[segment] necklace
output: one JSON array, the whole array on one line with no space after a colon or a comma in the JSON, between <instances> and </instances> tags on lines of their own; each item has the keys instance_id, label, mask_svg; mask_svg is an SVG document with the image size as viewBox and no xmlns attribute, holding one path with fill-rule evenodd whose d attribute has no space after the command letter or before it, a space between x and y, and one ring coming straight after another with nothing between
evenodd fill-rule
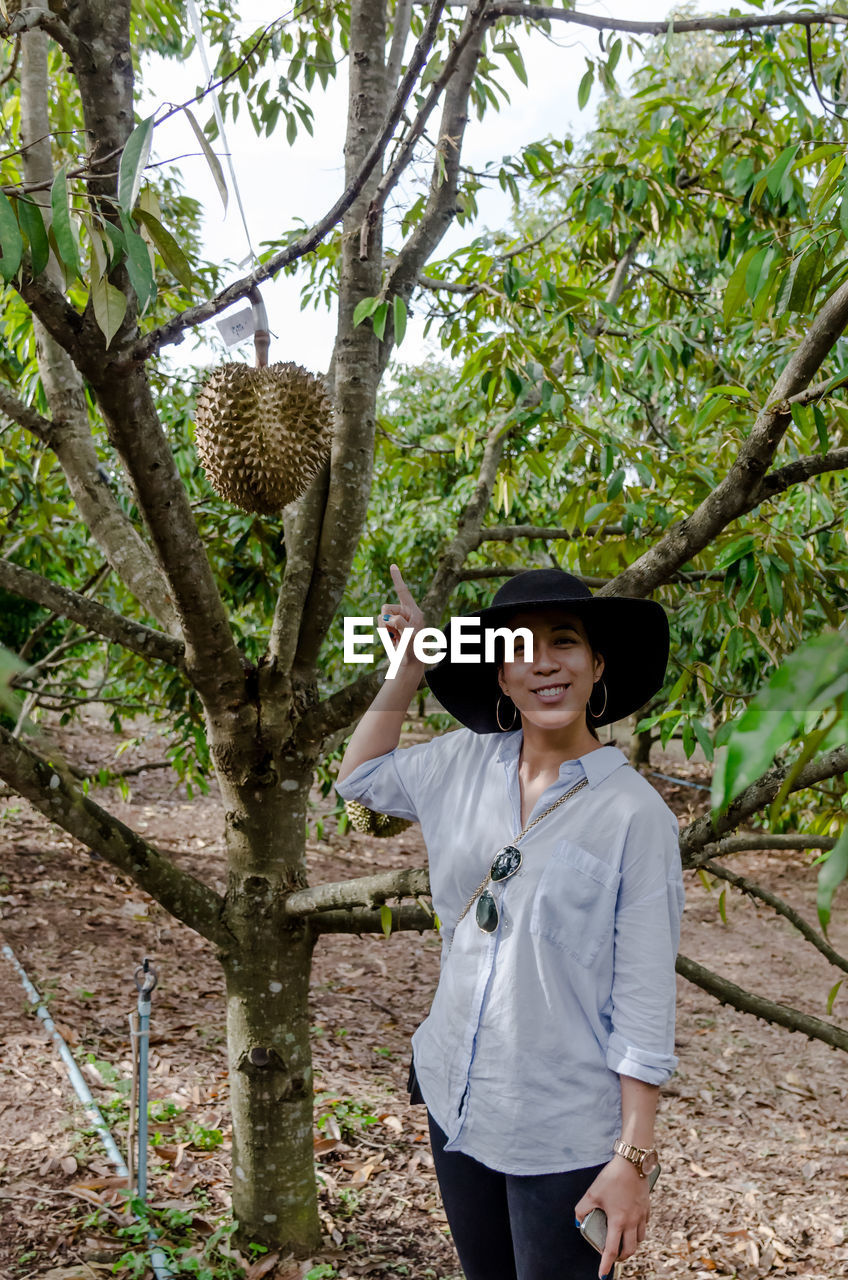
<instances>
[{"instance_id":1,"label":"necklace","mask_svg":"<svg viewBox=\"0 0 848 1280\"><path fill-rule=\"evenodd\" d=\"M584 778L562 796L537 817L528 823L511 844L516 845L531 829L545 818L554 810L567 801L588 785L588 779ZM456 922L455 929L467 914L476 900L485 889L492 877L492 870L491 865L486 875L470 897L463 909Z\"/></svg>"}]
</instances>

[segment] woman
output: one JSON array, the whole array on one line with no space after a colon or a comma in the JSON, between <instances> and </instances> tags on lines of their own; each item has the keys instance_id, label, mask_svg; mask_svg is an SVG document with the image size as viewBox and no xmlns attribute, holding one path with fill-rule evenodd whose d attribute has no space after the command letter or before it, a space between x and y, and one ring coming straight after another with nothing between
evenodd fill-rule
<instances>
[{"instance_id":1,"label":"woman","mask_svg":"<svg viewBox=\"0 0 848 1280\"><path fill-rule=\"evenodd\" d=\"M339 770L337 792L374 810L419 821L428 850L433 904L441 923L442 967L430 1014L413 1036L413 1096L427 1103L435 1164L448 1221L467 1280L591 1280L612 1275L614 1261L632 1255L647 1230L657 1091L674 1071L675 963L684 898L676 817L615 746L600 744L594 728L638 710L662 685L668 654L668 624L661 606L645 600L594 597L579 580L558 569L522 571L498 590L490 607L477 613L483 627L529 628L533 635L532 658L518 643L511 661L453 663L448 655L429 670L413 656L411 642L395 680L386 681L355 731ZM404 750L396 745L410 701L424 672L436 697L466 727ZM423 627L423 618L396 565L390 567L399 601L383 606L380 622L394 632ZM577 1228L594 1206L605 1211L609 1230L601 1259Z\"/></svg>"}]
</instances>

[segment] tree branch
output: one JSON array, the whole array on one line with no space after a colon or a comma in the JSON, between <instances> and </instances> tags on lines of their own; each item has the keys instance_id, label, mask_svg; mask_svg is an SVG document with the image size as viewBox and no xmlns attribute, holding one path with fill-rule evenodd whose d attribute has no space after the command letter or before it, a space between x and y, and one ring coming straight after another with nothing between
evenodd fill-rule
<instances>
[{"instance_id":1,"label":"tree branch","mask_svg":"<svg viewBox=\"0 0 848 1280\"><path fill-rule=\"evenodd\" d=\"M355 908L349 911L331 911L321 912L311 917L309 922L311 931L316 934L333 933L345 933L358 934L383 932L381 912L362 908ZM434 916L423 907L410 904L389 908L392 917L391 932L415 930L419 932L435 929Z\"/></svg>"},{"instance_id":2,"label":"tree branch","mask_svg":"<svg viewBox=\"0 0 848 1280\"><path fill-rule=\"evenodd\" d=\"M15 396L8 387L0 382L0 413L10 420L25 428L44 444L48 443L54 424Z\"/></svg>"},{"instance_id":3,"label":"tree branch","mask_svg":"<svg viewBox=\"0 0 848 1280\"><path fill-rule=\"evenodd\" d=\"M742 852L761 850L773 851L782 849L793 850L819 849L826 850L833 848L837 842L835 837L800 834L744 833L725 838L704 848L704 862L694 862L693 866L703 865L711 858Z\"/></svg>"},{"instance_id":4,"label":"tree branch","mask_svg":"<svg viewBox=\"0 0 848 1280\"><path fill-rule=\"evenodd\" d=\"M398 0L395 8L393 28L392 42L386 68L387 83L390 89L394 90L399 81L404 52L410 29L413 6L412 0Z\"/></svg>"},{"instance_id":5,"label":"tree branch","mask_svg":"<svg viewBox=\"0 0 848 1280\"><path fill-rule=\"evenodd\" d=\"M824 955L832 965L848 972L848 959L840 955L798 912L782 899L763 887L748 879L730 871L713 861L709 860L702 864L705 869L715 876L728 882L745 894L753 898L758 898L774 909L777 913L787 919L802 936Z\"/></svg>"},{"instance_id":6,"label":"tree branch","mask_svg":"<svg viewBox=\"0 0 848 1280\"><path fill-rule=\"evenodd\" d=\"M461 569L457 576L457 581L464 581L483 580L502 577L506 578L514 576L524 572L525 566L520 565L512 566L497 565L473 566ZM580 581L591 588L595 589L609 584L612 580L607 578L573 574ZM720 577L723 581L724 574Z\"/></svg>"},{"instance_id":7,"label":"tree branch","mask_svg":"<svg viewBox=\"0 0 848 1280\"><path fill-rule=\"evenodd\" d=\"M624 535L624 529L621 525L597 526L588 526L583 530L576 528L572 530L540 527L529 525L517 525L513 526L488 526L479 530L478 545L491 540L508 541L521 538L572 541L589 537L596 538L601 536Z\"/></svg>"},{"instance_id":8,"label":"tree branch","mask_svg":"<svg viewBox=\"0 0 848 1280\"><path fill-rule=\"evenodd\" d=\"M305 712L295 731L295 739L302 749L319 748L330 735L353 726L373 700L379 690L387 664L381 664L380 668L372 668Z\"/></svg>"},{"instance_id":9,"label":"tree branch","mask_svg":"<svg viewBox=\"0 0 848 1280\"><path fill-rule=\"evenodd\" d=\"M602 595L646 596L712 542L727 525L750 509L753 496L759 491L777 449L791 421L790 399L805 389L843 332L848 321L848 285L847 281L831 295L812 319L807 333L787 362L774 387L767 404L759 414L734 463L725 477L690 516L670 528L664 536L601 591Z\"/></svg>"},{"instance_id":10,"label":"tree branch","mask_svg":"<svg viewBox=\"0 0 848 1280\"><path fill-rule=\"evenodd\" d=\"M428 200L420 221L389 267L383 288L386 299L396 295L408 303L423 267L446 233L456 214L456 199L461 168L460 159L468 117L468 101L486 33L488 12L482 10L487 0L475 0L475 5L466 18L461 35L448 58L449 62L455 58L453 75L447 89L440 122L437 152L433 167ZM383 368L388 361L394 340L393 330L381 347Z\"/></svg>"},{"instance_id":11,"label":"tree branch","mask_svg":"<svg viewBox=\"0 0 848 1280\"><path fill-rule=\"evenodd\" d=\"M146 626L133 622L99 603L70 589L61 586L36 573L0 557L0 587L34 602L60 616L67 618L145 658L161 661L179 670L185 670L184 646L180 641Z\"/></svg>"},{"instance_id":12,"label":"tree branch","mask_svg":"<svg viewBox=\"0 0 848 1280\"><path fill-rule=\"evenodd\" d=\"M644 237L644 231L638 231L633 235L615 266L612 278L604 301L609 305L617 307L626 287L628 277L635 261L639 245ZM603 317L588 328L588 332L592 337L601 336L608 328L608 317Z\"/></svg>"},{"instance_id":13,"label":"tree branch","mask_svg":"<svg viewBox=\"0 0 848 1280\"><path fill-rule=\"evenodd\" d=\"M225 950L233 940L223 920L224 900L210 888L177 866L123 823L75 788L67 778L65 768L42 758L0 726L0 777L51 821L72 835L131 878L174 916Z\"/></svg>"},{"instance_id":14,"label":"tree branch","mask_svg":"<svg viewBox=\"0 0 848 1280\"><path fill-rule=\"evenodd\" d=\"M55 452L80 517L116 574L166 633L179 637L180 627L163 576L152 552L120 504L98 462L83 379L71 355L48 330L36 314L33 319L39 373L52 420L39 438ZM20 82L20 121L24 174L31 182L43 182L49 188L54 179L51 146L51 124L49 106L51 86L48 64L48 36L38 29L23 36ZM61 292L64 280L52 250L43 275ZM53 218L49 200L42 208L42 216L49 230ZM21 423L30 430L39 426L29 418ZM38 0L38 9L47 9L46 0Z\"/></svg>"},{"instance_id":15,"label":"tree branch","mask_svg":"<svg viewBox=\"0 0 848 1280\"><path fill-rule=\"evenodd\" d=\"M487 24L485 9L489 0L474 0L464 23L462 32L450 52L439 75L433 83L427 96L414 121L404 137L395 158L381 180L368 208L360 233L360 258L368 257L372 229L381 217L388 196L413 158L415 148L423 133L427 122L444 90L452 81L459 67L458 80L465 80L462 65L469 60L463 56L478 36L482 37ZM439 148L443 141L455 150L457 170L462 130L458 139L446 132L444 125L440 131ZM475 66L479 55L479 39L472 59Z\"/></svg>"},{"instance_id":16,"label":"tree branch","mask_svg":"<svg viewBox=\"0 0 848 1280\"><path fill-rule=\"evenodd\" d=\"M455 534L440 556L435 573L421 606L425 619L441 619L461 573L469 552L477 547L483 520L488 510L510 423L507 419L494 425L488 432L475 488L460 517Z\"/></svg>"},{"instance_id":17,"label":"tree branch","mask_svg":"<svg viewBox=\"0 0 848 1280\"><path fill-rule=\"evenodd\" d=\"M801 1031L810 1039L817 1039L836 1048L848 1051L848 1032L812 1015L807 1014L788 1006L749 992L685 956L678 953L675 970L689 981L718 999L721 1004L727 1004L742 1012L752 1014L768 1022L786 1027L791 1031Z\"/></svg>"},{"instance_id":18,"label":"tree branch","mask_svg":"<svg viewBox=\"0 0 848 1280\"><path fill-rule=\"evenodd\" d=\"M34 280L24 268L18 292L54 339L69 353L75 352L90 337L88 327L84 319L67 300L62 292L50 279L47 273L43 272Z\"/></svg>"},{"instance_id":19,"label":"tree branch","mask_svg":"<svg viewBox=\"0 0 848 1280\"><path fill-rule=\"evenodd\" d=\"M749 32L758 29L796 25L807 26L826 25L841 26L848 25L848 17L829 10L732 17L675 18L659 21L637 21L592 15L564 9L522 3L518 0L503 0L493 5L488 14L491 20L507 16L518 17L528 21L559 21L600 31L619 31L635 35L662 35L704 31L720 33Z\"/></svg>"},{"instance_id":20,"label":"tree branch","mask_svg":"<svg viewBox=\"0 0 848 1280\"><path fill-rule=\"evenodd\" d=\"M694 868L703 861L696 856L700 851L726 833L732 831L748 818L771 802L779 791L792 765L784 764L771 769L735 798L727 810L714 822L709 812L689 824L681 834L681 851L683 868ZM840 776L848 771L848 746L836 748L809 762L793 780L791 791L799 791L826 779Z\"/></svg>"},{"instance_id":21,"label":"tree branch","mask_svg":"<svg viewBox=\"0 0 848 1280\"><path fill-rule=\"evenodd\" d=\"M210 300L181 312L165 324L143 336L134 343L126 356L133 361L143 361L166 346L182 341L184 331L211 318L248 294L251 289L316 248L354 203L383 156L435 39L445 0L434 0L427 22L383 124L355 173L336 202L312 228L240 280L235 282Z\"/></svg>"},{"instance_id":22,"label":"tree branch","mask_svg":"<svg viewBox=\"0 0 848 1280\"><path fill-rule=\"evenodd\" d=\"M290 894L286 900L285 907L287 913L295 917L311 916L332 909L362 907L372 908L385 903L388 898L417 897L430 893L428 869L409 869L403 868L345 881L316 885Z\"/></svg>"},{"instance_id":23,"label":"tree branch","mask_svg":"<svg viewBox=\"0 0 848 1280\"><path fill-rule=\"evenodd\" d=\"M0 18L0 38L8 38L41 28L65 51L72 63L79 57L80 52L78 43L74 35L61 18L48 9L26 6L6 21Z\"/></svg>"},{"instance_id":24,"label":"tree branch","mask_svg":"<svg viewBox=\"0 0 848 1280\"><path fill-rule=\"evenodd\" d=\"M786 489L822 474L848 468L848 447L843 447L824 454L803 456L767 474L760 483L755 500L752 498L749 510Z\"/></svg>"}]
</instances>

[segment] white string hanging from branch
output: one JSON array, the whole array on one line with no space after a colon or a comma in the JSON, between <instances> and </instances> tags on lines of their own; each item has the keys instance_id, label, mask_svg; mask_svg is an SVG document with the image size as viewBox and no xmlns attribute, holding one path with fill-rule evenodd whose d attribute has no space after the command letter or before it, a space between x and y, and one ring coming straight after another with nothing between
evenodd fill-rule
<instances>
[{"instance_id":1,"label":"white string hanging from branch","mask_svg":"<svg viewBox=\"0 0 848 1280\"><path fill-rule=\"evenodd\" d=\"M249 251L248 257L240 262L238 266L243 267L249 261L256 261L257 256L253 247L233 161L231 149L228 141L217 95L212 92L211 97L213 110L238 206ZM212 75L197 8L194 0L187 0L188 13L206 78L207 87L212 84Z\"/></svg>"}]
</instances>

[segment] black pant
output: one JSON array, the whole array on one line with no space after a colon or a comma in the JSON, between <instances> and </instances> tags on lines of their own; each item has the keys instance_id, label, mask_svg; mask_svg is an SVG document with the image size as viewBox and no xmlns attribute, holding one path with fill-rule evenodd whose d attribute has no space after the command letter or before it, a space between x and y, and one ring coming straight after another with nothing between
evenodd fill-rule
<instances>
[{"instance_id":1,"label":"black pant","mask_svg":"<svg viewBox=\"0 0 848 1280\"><path fill-rule=\"evenodd\" d=\"M441 1194L456 1249L467 1280L597 1280L602 1256L584 1240L576 1226L574 1208L604 1165L560 1173L536 1175L511 1175L494 1171L464 1153L443 1151L448 1138L428 1113L432 1150Z\"/></svg>"}]
</instances>

